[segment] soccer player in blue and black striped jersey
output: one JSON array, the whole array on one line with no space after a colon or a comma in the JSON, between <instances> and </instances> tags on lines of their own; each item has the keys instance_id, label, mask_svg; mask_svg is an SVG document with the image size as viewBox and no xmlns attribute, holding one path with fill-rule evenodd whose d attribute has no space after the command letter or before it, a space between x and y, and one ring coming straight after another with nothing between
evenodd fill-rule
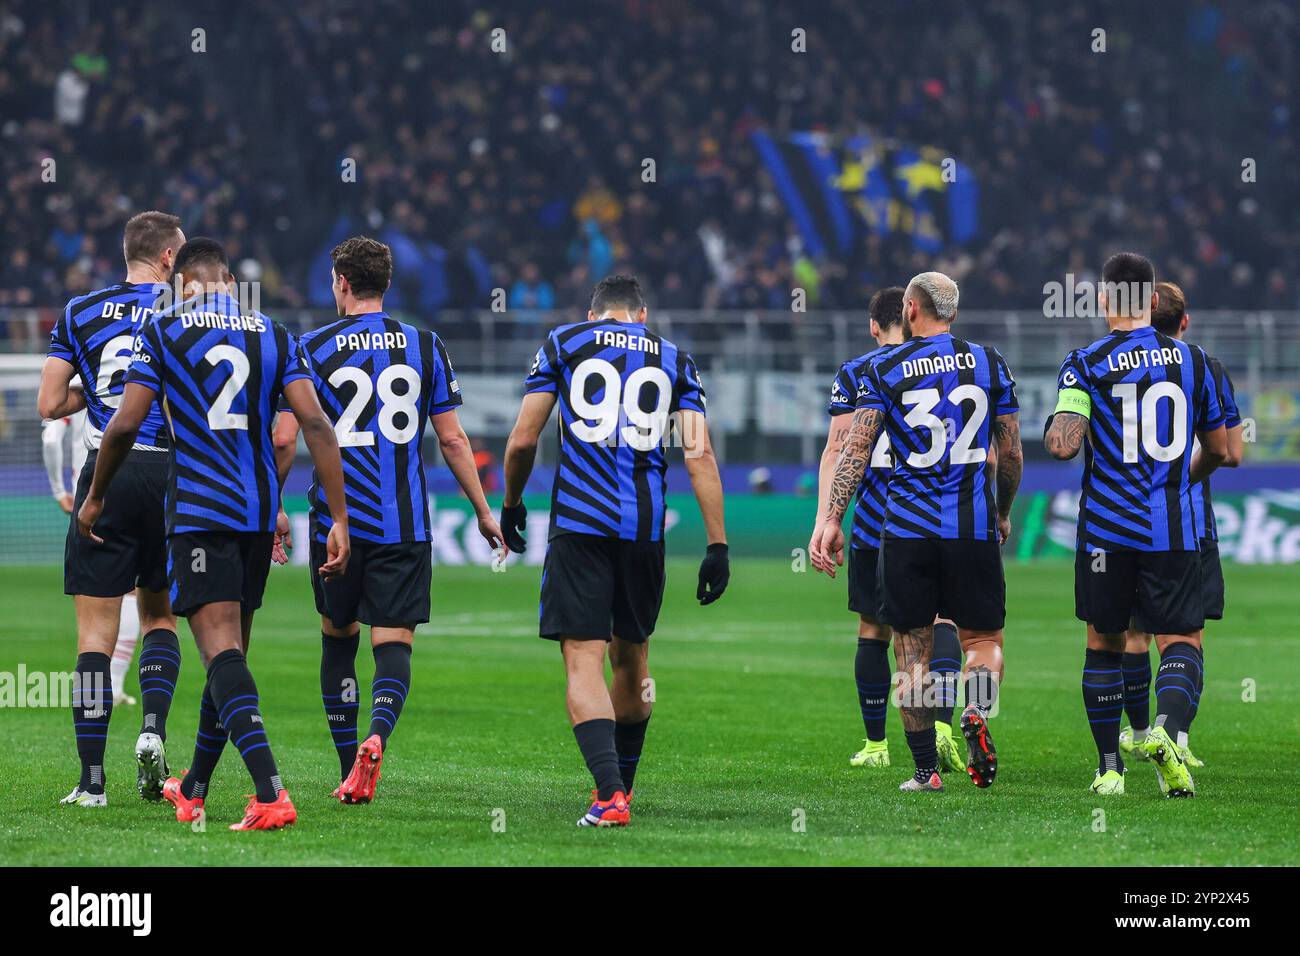
<instances>
[{"instance_id":1,"label":"soccer player in blue and black striped jersey","mask_svg":"<svg viewBox=\"0 0 1300 956\"><path fill-rule=\"evenodd\" d=\"M1150 722L1150 688L1152 677L1150 650L1152 633L1140 616L1135 614L1135 627L1127 633L1122 667L1124 679L1125 709L1131 724L1120 732L1120 751L1125 759L1145 760L1147 756L1142 748ZM1223 617L1225 589L1209 482L1209 478L1189 488L1194 520L1200 536L1201 586L1207 619L1219 620ZM1210 356L1209 365L1224 413L1228 447L1222 467L1238 467L1243 451L1243 425L1231 380L1221 362ZM1160 281L1155 287L1159 301L1152 313L1151 324L1157 332L1182 340L1190 322L1182 289L1174 283ZM1197 714L1203 686L1203 672L1197 670L1194 699L1175 741L1187 765L1194 769L1204 765L1190 750L1189 735L1191 724ZM1181 678L1174 674L1169 680L1181 683Z\"/></svg>"},{"instance_id":2,"label":"soccer player in blue and black striped jersey","mask_svg":"<svg viewBox=\"0 0 1300 956\"><path fill-rule=\"evenodd\" d=\"M1085 708L1100 760L1091 790L1099 795L1124 793L1124 766L1119 750L1120 719L1124 708L1123 654L1125 634L1135 616L1154 632L1162 661L1157 679L1156 722L1141 746L1156 763L1161 790L1170 796L1192 796L1193 780L1175 742L1194 700L1202 673L1201 640L1204 618L1200 537L1191 490L1225 460L1227 451L1225 420L1209 359L1202 350L1165 335L1151 326L1152 309L1158 305L1153 265L1142 256L1121 252L1105 262L1098 301L1106 313L1110 333L1065 357L1058 379L1058 403L1045 431L1045 446L1056 459L1067 460L1085 450L1079 514L1075 574L1076 615L1088 625L1082 685ZM1193 436L1200 439L1200 455L1193 456Z\"/></svg>"},{"instance_id":3,"label":"soccer player in blue and black striped jersey","mask_svg":"<svg viewBox=\"0 0 1300 956\"><path fill-rule=\"evenodd\" d=\"M228 738L240 750L256 790L237 829L274 829L294 823L297 813L280 778L265 729L258 692L245 658L254 614L261 603L270 564L280 492L272 443L272 423L282 394L299 419L334 516L322 573L328 577L345 572L349 547L342 469L334 433L285 327L236 302L225 252L215 240L191 238L177 253L174 280L185 300L157 312L138 333L121 403L106 429L90 488L78 515L79 533L93 538L106 493L156 399L162 402L171 440L172 460L166 503L168 570L172 608L187 617L207 671L194 762L183 781L169 777L162 794L177 807L177 819L191 819L206 794L207 781Z\"/></svg>"},{"instance_id":4,"label":"soccer player in blue and black striped jersey","mask_svg":"<svg viewBox=\"0 0 1300 956\"><path fill-rule=\"evenodd\" d=\"M890 759L885 732L891 676L888 653L892 630L880 620L876 573L889 478L893 465L887 435L880 436L858 492L853 513L848 565L849 610L859 615L854 671L855 683L866 736L863 748L849 758L852 766L889 767ZM843 364L832 382L827 410L831 421L819 468L819 497L813 541L820 537L833 471L847 436L849 418L864 387L861 380L870 362L906 341L902 312L903 288L895 286L877 291L868 304L869 329L878 347ZM952 701L962 656L955 626L949 621L936 621L932 670L942 673L941 698L936 719L936 740L942 769L959 769L964 765L951 734Z\"/></svg>"},{"instance_id":5,"label":"soccer player in blue and black striped jersey","mask_svg":"<svg viewBox=\"0 0 1300 956\"><path fill-rule=\"evenodd\" d=\"M675 345L645 327L647 310L639 284L634 277L614 275L600 281L593 292L587 321L562 326L548 335L525 382L525 397L505 453L505 492L501 522L510 550L523 553L526 516L522 496L534 462L539 437L558 402L559 452L553 486L548 545L541 584L540 637L559 641L567 674L566 704L575 735L596 786L593 801L579 826L624 826L651 710L647 641L655 627L664 589L665 443L677 436L683 447L686 466L704 521L708 544L695 595L702 605L712 603L724 592L729 576L721 480L708 436L704 390L692 358ZM604 672L607 643L614 683L607 687Z\"/></svg>"},{"instance_id":6,"label":"soccer player in blue and black striped jersey","mask_svg":"<svg viewBox=\"0 0 1300 956\"><path fill-rule=\"evenodd\" d=\"M83 806L105 805L103 756L113 704L109 662L118 636L123 596L134 593L144 637L139 663L139 681L143 700L141 728L136 747L138 790L145 799L160 800L167 769L165 754L166 723L181 661L175 618L168 600L163 518L170 440L159 406L151 401L115 486L112 502L98 522L99 543L81 537L70 519L65 552L65 592L74 596L78 627L74 731L82 769L78 786L61 802ZM76 483L73 512L84 502L104 431L120 401L136 334L152 314L156 300L165 289L176 255L184 241L178 217L151 210L130 218L122 238L127 271L124 282L70 300L54 327L41 381L37 409L44 419L57 419L85 407L84 439L89 451ZM82 388L72 388L73 378L79 377Z\"/></svg>"},{"instance_id":7,"label":"soccer player in blue and black striped jersey","mask_svg":"<svg viewBox=\"0 0 1300 956\"><path fill-rule=\"evenodd\" d=\"M321 691L330 734L339 759L342 782L333 794L346 804L368 803L374 798L384 754L411 689L411 657L415 627L430 619L431 533L422 439L431 422L444 458L476 512L480 531L491 548L502 548L501 531L485 500L470 446L456 411L463 399L448 355L438 335L388 316L382 305L394 271L391 251L383 242L354 236L332 250L333 291L340 320L301 336L299 350L338 438L349 505L352 552L346 572L329 581L313 570L312 583L322 628ZM375 664L369 733L359 747L356 660L361 622L368 625ZM317 475L310 489L312 566L323 564L331 518L329 503ZM296 418L282 415L275 434L282 481L290 467L298 429Z\"/></svg>"},{"instance_id":8,"label":"soccer player in blue and black striped jersey","mask_svg":"<svg viewBox=\"0 0 1300 956\"><path fill-rule=\"evenodd\" d=\"M832 575L843 560L842 518L863 477L882 431L888 436L894 459L882 532L877 579L882 619L892 626L900 684L900 711L916 771L900 788L918 792L942 790L935 734L937 690L931 665L936 615L955 622L967 663L966 702L960 725L968 743L968 772L978 787L991 786L996 774L996 755L988 725L1002 671L1002 633L1005 621L1005 588L1000 549L1010 532L1010 513L1023 468L1014 380L997 350L952 336L950 328L957 315L958 288L951 278L933 271L913 277L904 295L903 312L910 340L871 360L862 376L863 386L832 481L822 528L811 555L815 568ZM996 441L996 468L989 468L990 450ZM996 495L990 470L996 470Z\"/></svg>"}]
</instances>

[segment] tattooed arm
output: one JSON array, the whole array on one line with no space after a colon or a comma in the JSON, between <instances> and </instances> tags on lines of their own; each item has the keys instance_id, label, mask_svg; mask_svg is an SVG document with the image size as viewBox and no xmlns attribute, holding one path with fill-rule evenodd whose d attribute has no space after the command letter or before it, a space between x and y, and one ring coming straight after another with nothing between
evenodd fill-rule
<instances>
[{"instance_id":1,"label":"tattooed arm","mask_svg":"<svg viewBox=\"0 0 1300 956\"><path fill-rule=\"evenodd\" d=\"M1017 412L996 416L993 426L997 452L996 473L998 520L1001 539L1004 543L1010 534L1010 517L1014 500L1020 484L1023 471L1023 453Z\"/></svg>"},{"instance_id":2,"label":"tattooed arm","mask_svg":"<svg viewBox=\"0 0 1300 956\"><path fill-rule=\"evenodd\" d=\"M1064 461L1074 458L1081 448L1089 427L1089 419L1083 415L1073 412L1058 411L1053 416L1049 427L1044 437L1045 448L1055 459Z\"/></svg>"},{"instance_id":3,"label":"tattooed arm","mask_svg":"<svg viewBox=\"0 0 1300 956\"><path fill-rule=\"evenodd\" d=\"M811 558L815 568L834 577L836 565L842 565L844 541L842 520L867 468L883 423L883 414L880 410L862 407L855 410L850 421L848 434L832 475L828 494L821 520L821 534L814 537L815 544Z\"/></svg>"},{"instance_id":4,"label":"tattooed arm","mask_svg":"<svg viewBox=\"0 0 1300 956\"><path fill-rule=\"evenodd\" d=\"M867 468L883 422L883 413L876 409L860 408L853 413L845 441L833 473L824 515L827 522L838 526L842 520Z\"/></svg>"}]
</instances>

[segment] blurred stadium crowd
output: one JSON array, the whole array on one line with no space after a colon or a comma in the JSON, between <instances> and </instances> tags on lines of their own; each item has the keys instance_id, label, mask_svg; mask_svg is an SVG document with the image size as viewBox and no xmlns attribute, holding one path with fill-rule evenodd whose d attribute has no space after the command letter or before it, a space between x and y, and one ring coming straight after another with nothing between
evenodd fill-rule
<instances>
[{"instance_id":1,"label":"blurred stadium crowd","mask_svg":"<svg viewBox=\"0 0 1300 956\"><path fill-rule=\"evenodd\" d=\"M791 286L809 289L811 307L862 307L868 289L935 267L955 275L971 307L1033 307L1046 280L1091 276L1108 250L1131 244L1184 286L1193 307L1300 308L1300 171L1297 167L1297 8L1291 3L1055 4L1002 0L973 4L824 0L814 8L749 0L525 4L369 2L76 4L7 0L0 10L0 306L53 305L120 276L120 226L132 211L156 207L181 215L188 234L211 234L226 243L243 279L261 279L263 304L329 304L327 249L337 238L363 228L394 246L400 284L390 305L422 311L489 305L492 288L505 288L511 309L580 306L595 279L616 268L638 271L660 308L789 307ZM757 127L775 131L823 130L840 138L861 130L940 148L975 170L980 192L979 234L934 260L901 236L866 236L839 258L810 258L748 137ZM791 53L791 29L807 29L807 53ZM1107 29L1105 55L1090 52L1093 29ZM1256 160L1258 183L1240 181L1245 157ZM641 181L645 157L656 159L656 183ZM46 157L57 160L55 185L41 180ZM505 52L493 52L491 30L505 29ZM347 158L357 161L356 182L342 181Z\"/></svg>"}]
</instances>

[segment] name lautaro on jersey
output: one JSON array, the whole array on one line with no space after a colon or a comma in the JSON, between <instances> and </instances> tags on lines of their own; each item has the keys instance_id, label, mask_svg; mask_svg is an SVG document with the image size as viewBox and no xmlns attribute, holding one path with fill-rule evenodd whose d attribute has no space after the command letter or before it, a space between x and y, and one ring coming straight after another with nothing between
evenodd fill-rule
<instances>
[{"instance_id":1,"label":"name lautaro on jersey","mask_svg":"<svg viewBox=\"0 0 1300 956\"><path fill-rule=\"evenodd\" d=\"M1156 349L1140 349L1127 352L1113 353L1107 356L1109 370L1118 372L1153 367L1160 367L1175 364L1183 365L1183 354L1179 349L1171 347L1163 347Z\"/></svg>"}]
</instances>

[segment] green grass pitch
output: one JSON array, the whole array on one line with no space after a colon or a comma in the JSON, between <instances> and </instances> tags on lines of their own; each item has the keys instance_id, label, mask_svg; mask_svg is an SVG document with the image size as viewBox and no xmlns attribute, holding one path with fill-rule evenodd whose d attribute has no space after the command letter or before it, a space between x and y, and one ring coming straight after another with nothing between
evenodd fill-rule
<instances>
[{"instance_id":1,"label":"green grass pitch","mask_svg":"<svg viewBox=\"0 0 1300 956\"><path fill-rule=\"evenodd\" d=\"M238 754L228 748L214 778L206 833L175 822L168 805L145 804L135 795L132 753L139 709L116 712L107 757L109 808L86 810L55 805L77 780L76 759L65 709L0 710L0 862L6 865L509 864L1016 864L1295 864L1296 742L1300 724L1300 646L1296 639L1294 568L1228 567L1228 619L1208 632L1208 680L1192 742L1208 766L1197 773L1198 796L1192 801L1163 801L1148 764L1130 769L1127 796L1105 802L1087 792L1096 758L1078 691L1084 639L1072 612L1072 569L1063 563L1008 565L1007 679L994 728L1002 763L996 787L982 792L954 774L944 795L903 797L896 788L911 766L896 713L888 717L893 768L867 771L846 764L863 737L851 677L855 623L844 607L844 581L791 571L787 562L735 560L729 593L708 609L694 604L694 564L674 560L651 661L658 694L629 829L599 832L575 827L591 786L565 718L559 650L535 637L538 569L513 566L503 576L481 568L435 568L432 621L417 634L412 693L389 750L377 803L343 807L328 796L338 777L316 685L320 637L304 568L274 569L250 654L279 767L300 811L299 824L284 832L231 834L250 786ZM8 568L0 598L0 671L71 668L75 619L55 568ZM170 757L176 770L189 765L200 685L197 655L183 625L184 667L170 724ZM358 669L365 702L372 664L363 646ZM1243 701L1243 681L1254 681L1255 702Z\"/></svg>"}]
</instances>

